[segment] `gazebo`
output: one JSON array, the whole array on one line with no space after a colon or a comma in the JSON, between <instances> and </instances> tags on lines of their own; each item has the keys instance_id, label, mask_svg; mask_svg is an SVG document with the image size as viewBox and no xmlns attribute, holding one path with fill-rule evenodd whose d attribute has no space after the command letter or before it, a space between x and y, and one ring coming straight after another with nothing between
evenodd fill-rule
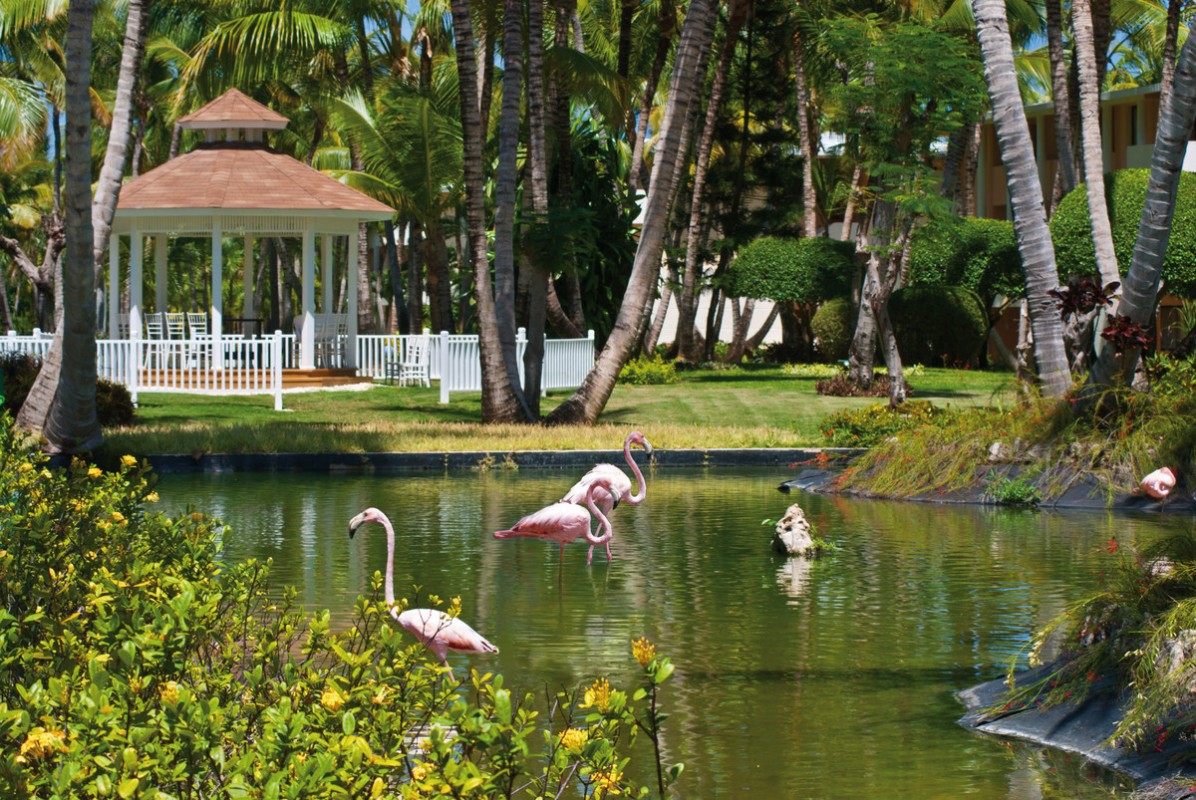
<instances>
[{"instance_id":1,"label":"gazebo","mask_svg":"<svg viewBox=\"0 0 1196 800\"><path fill-rule=\"evenodd\" d=\"M167 238L171 236L210 237L212 245L210 335L217 340L223 335L223 239L237 235L245 238L243 274L246 303L253 304L253 238L265 236L302 237L301 325L295 332L299 341L298 367L309 370L315 368L315 273L317 236L321 244L320 264L323 271L322 311L332 312L333 237L348 236L347 305L348 338L343 366L355 367L357 324L357 240L359 223L390 219L395 210L284 154L272 151L264 142L265 131L285 129L288 119L233 88L178 122L181 129L205 131L207 141L122 186L109 248L108 335L115 337L119 327L120 238L129 237L129 336L140 337L143 323L143 256L145 236L153 236L156 283L155 311L166 311ZM222 347L214 347L213 367L222 368ZM254 317L253 307L246 307L243 317Z\"/></svg>"}]
</instances>

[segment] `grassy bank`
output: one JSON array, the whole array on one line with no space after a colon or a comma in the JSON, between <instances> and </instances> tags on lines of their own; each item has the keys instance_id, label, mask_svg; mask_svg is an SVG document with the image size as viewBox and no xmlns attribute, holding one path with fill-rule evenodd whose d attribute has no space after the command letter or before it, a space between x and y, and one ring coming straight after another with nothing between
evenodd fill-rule
<instances>
[{"instance_id":1,"label":"grassy bank","mask_svg":"<svg viewBox=\"0 0 1196 800\"><path fill-rule=\"evenodd\" d=\"M274 412L270 399L262 396L211 396L143 393L136 425L105 431L110 449L123 453L359 452L618 448L628 430L638 427L657 446L676 448L821 446L821 420L832 412L875 403L877 399L822 397L815 392L816 376L774 365L747 365L731 369L687 371L673 384L645 386L618 385L597 425L552 427L515 425L480 425L480 393L457 394L447 406L438 404L438 390L377 385L367 391L329 391L285 394L285 412ZM1014 400L1012 375L927 368L909 379L916 398L954 407L1009 405ZM541 406L545 413L569 396L564 391L550 393Z\"/></svg>"}]
</instances>

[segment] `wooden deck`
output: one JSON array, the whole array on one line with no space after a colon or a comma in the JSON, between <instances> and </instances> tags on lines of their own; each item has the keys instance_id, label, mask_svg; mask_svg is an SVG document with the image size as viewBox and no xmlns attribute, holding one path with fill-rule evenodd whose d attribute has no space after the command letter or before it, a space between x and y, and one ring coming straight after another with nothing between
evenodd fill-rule
<instances>
[{"instance_id":1,"label":"wooden deck","mask_svg":"<svg viewBox=\"0 0 1196 800\"><path fill-rule=\"evenodd\" d=\"M373 378L355 375L355 369L282 369L283 389L321 388L373 383ZM177 390L185 393L189 388L198 389L213 388L213 374L206 370L179 368L146 368L140 372L143 387L168 385L182 387ZM266 385L270 379L268 373L263 370L230 368L221 371L219 386L234 389Z\"/></svg>"}]
</instances>

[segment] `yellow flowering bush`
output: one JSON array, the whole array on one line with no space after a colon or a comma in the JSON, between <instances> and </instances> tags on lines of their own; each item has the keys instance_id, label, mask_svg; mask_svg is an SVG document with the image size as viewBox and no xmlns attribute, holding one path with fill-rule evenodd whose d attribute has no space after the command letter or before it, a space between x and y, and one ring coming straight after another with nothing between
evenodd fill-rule
<instances>
[{"instance_id":1,"label":"yellow flowering bush","mask_svg":"<svg viewBox=\"0 0 1196 800\"><path fill-rule=\"evenodd\" d=\"M603 679L593 685L589 715L574 693L560 693L547 726L531 695L514 695L500 677L473 672L464 688L446 679L442 669L390 619L382 601L381 575L375 575L369 596L358 598L348 630L333 631L329 613L298 610L295 589L270 590L269 565L252 561L231 566L218 560L217 524L201 512L172 518L145 510L157 498L146 465L129 455L108 471L80 462L50 469L46 458L19 443L6 416L0 415L0 797L280 797L457 798L646 796L648 790L626 777L628 760L620 751L633 737L635 713L626 696ZM450 613L460 613L460 599L443 603Z\"/></svg>"}]
</instances>

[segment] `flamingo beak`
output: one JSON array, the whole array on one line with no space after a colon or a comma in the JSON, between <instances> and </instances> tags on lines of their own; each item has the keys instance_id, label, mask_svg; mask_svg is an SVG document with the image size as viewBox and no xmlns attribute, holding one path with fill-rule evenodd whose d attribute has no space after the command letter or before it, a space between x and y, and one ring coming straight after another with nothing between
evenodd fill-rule
<instances>
[{"instance_id":1,"label":"flamingo beak","mask_svg":"<svg viewBox=\"0 0 1196 800\"><path fill-rule=\"evenodd\" d=\"M349 524L349 536L352 540L357 529L366 522L364 512L352 518Z\"/></svg>"},{"instance_id":2,"label":"flamingo beak","mask_svg":"<svg viewBox=\"0 0 1196 800\"><path fill-rule=\"evenodd\" d=\"M646 454L651 457L653 453L653 448L649 441L645 438L642 443L643 444L643 448Z\"/></svg>"}]
</instances>

